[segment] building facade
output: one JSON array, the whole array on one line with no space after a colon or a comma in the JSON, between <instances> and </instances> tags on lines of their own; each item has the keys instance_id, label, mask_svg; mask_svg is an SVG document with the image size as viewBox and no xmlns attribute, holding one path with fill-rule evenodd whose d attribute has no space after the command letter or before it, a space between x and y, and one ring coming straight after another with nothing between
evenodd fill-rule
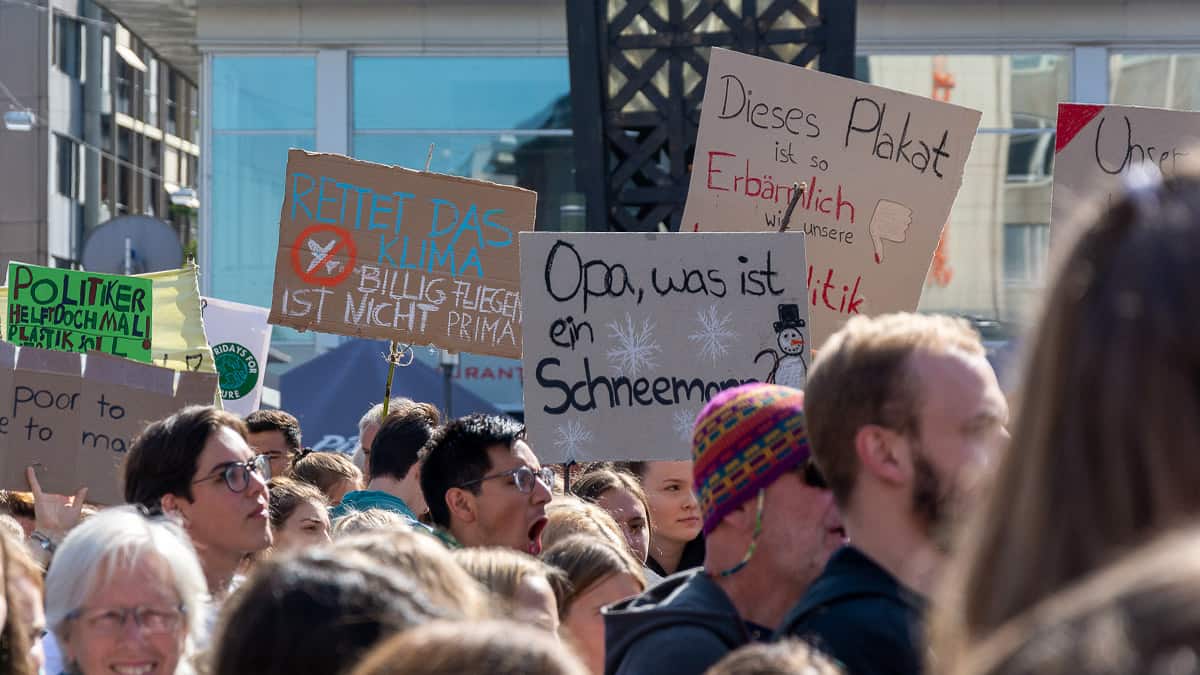
<instances>
[{"instance_id":1,"label":"building facade","mask_svg":"<svg viewBox=\"0 0 1200 675\"><path fill-rule=\"evenodd\" d=\"M181 188L197 188L200 153L198 97L195 75L165 58L126 24L122 17L89 0L52 0L47 4L0 0L0 110L30 111L36 123L28 131L0 127L0 267L12 260L62 267L78 266L85 239L94 228L119 215L144 214L171 223L185 246L197 239L196 203Z\"/></svg>"},{"instance_id":2,"label":"building facade","mask_svg":"<svg viewBox=\"0 0 1200 675\"><path fill-rule=\"evenodd\" d=\"M539 191L538 229L587 229L572 164L565 2L561 0L356 0L198 0L195 41L202 57L202 167L201 260L205 293L264 306L270 303L286 151L291 146L420 168L432 143L434 170L518 184ZM858 78L977 109L984 113L960 192L929 275L920 310L960 313L996 325L1001 338L1027 319L1046 281L1056 104L1060 101L1131 103L1189 109L1200 95L1200 39L1188 31L1200 21L1200 4L1175 0L1096 0L1086 3L1036 0L858 0ZM276 329L275 345L302 360L340 339Z\"/></svg>"}]
</instances>

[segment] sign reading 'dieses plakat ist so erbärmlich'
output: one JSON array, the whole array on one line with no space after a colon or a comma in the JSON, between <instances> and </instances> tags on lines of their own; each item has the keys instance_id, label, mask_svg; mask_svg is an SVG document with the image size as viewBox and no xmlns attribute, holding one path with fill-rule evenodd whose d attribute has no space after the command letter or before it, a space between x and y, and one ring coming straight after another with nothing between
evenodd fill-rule
<instances>
[{"instance_id":1,"label":"sign reading 'dieses plakat ist so erb\u00e4rmlich'","mask_svg":"<svg viewBox=\"0 0 1200 675\"><path fill-rule=\"evenodd\" d=\"M136 277L85 272L10 262L8 269L8 292L6 340L15 344L57 351L84 353L98 351L144 362L151 362L152 280Z\"/></svg>"},{"instance_id":2,"label":"sign reading 'dieses plakat ist so erb\u00e4rmlich'","mask_svg":"<svg viewBox=\"0 0 1200 675\"><path fill-rule=\"evenodd\" d=\"M691 231L776 231L792 195L793 182L807 182L808 190L798 201L788 229L806 234L808 259L807 280L814 343L817 347L852 315L916 310L931 259L959 188L981 112L753 56L714 48L711 55L688 197L680 230Z\"/></svg>"},{"instance_id":3,"label":"sign reading 'dieses plakat ist so erb\u00e4rmlich'","mask_svg":"<svg viewBox=\"0 0 1200 675\"><path fill-rule=\"evenodd\" d=\"M1051 242L1056 250L1076 233L1065 231L1076 223L1075 211L1093 199L1100 199L1104 207L1120 188L1122 176L1143 163L1149 163L1164 174L1172 174L1178 164L1196 159L1191 156L1200 140L1200 113L1128 106L1059 103L1058 112L1053 185Z\"/></svg>"},{"instance_id":4,"label":"sign reading 'dieses plakat ist so erb\u00e4rmlich'","mask_svg":"<svg viewBox=\"0 0 1200 675\"><path fill-rule=\"evenodd\" d=\"M769 381L798 388L805 386L810 355L803 236L774 233L530 233L521 235L522 289L526 307L523 355L525 419L542 462L685 459L689 456L693 421L706 402L720 391L750 381Z\"/></svg>"},{"instance_id":5,"label":"sign reading 'dieses plakat ist so erb\u00e4rmlich'","mask_svg":"<svg viewBox=\"0 0 1200 675\"><path fill-rule=\"evenodd\" d=\"M454 350L514 357L519 356L522 315L519 278L518 231L533 230L537 193L510 186L358 161L340 155L316 154L294 149L289 152L270 320L273 324L339 334L397 339Z\"/></svg>"}]
</instances>

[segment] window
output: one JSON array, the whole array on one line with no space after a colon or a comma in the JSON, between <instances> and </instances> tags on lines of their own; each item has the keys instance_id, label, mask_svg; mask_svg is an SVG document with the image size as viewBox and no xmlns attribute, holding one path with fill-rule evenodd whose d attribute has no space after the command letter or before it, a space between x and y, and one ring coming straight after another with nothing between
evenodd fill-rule
<instances>
[{"instance_id":1,"label":"window","mask_svg":"<svg viewBox=\"0 0 1200 675\"><path fill-rule=\"evenodd\" d=\"M56 149L57 179L57 192L61 195L73 200L78 200L80 195L80 171L81 167L79 145L71 139L55 133Z\"/></svg>"},{"instance_id":2,"label":"window","mask_svg":"<svg viewBox=\"0 0 1200 675\"><path fill-rule=\"evenodd\" d=\"M180 96L180 76L173 71L169 71L167 75L165 105L165 131L170 134L178 136L179 94Z\"/></svg>"},{"instance_id":3,"label":"window","mask_svg":"<svg viewBox=\"0 0 1200 675\"><path fill-rule=\"evenodd\" d=\"M144 93L145 97L145 121L152 126L160 127L158 99L159 63L158 59L151 56L147 62L148 71L145 80L146 84Z\"/></svg>"},{"instance_id":4,"label":"window","mask_svg":"<svg viewBox=\"0 0 1200 675\"><path fill-rule=\"evenodd\" d=\"M1167 108L1181 110L1200 110L1200 52L1183 53L1152 53L1114 54L1110 56L1110 102L1117 104Z\"/></svg>"},{"instance_id":5,"label":"window","mask_svg":"<svg viewBox=\"0 0 1200 675\"><path fill-rule=\"evenodd\" d=\"M313 56L216 56L212 59L212 81L211 204L205 205L209 212L211 250L208 254L210 292L213 296L263 306L270 306L278 237L279 209L283 199L287 150L293 147L315 149L316 68ZM313 342L312 335L276 328L274 342L295 341ZM194 179L193 159L184 152L180 181L185 184ZM180 80L176 94L186 85ZM181 97L176 97L178 105L185 105Z\"/></svg>"},{"instance_id":6,"label":"window","mask_svg":"<svg viewBox=\"0 0 1200 675\"><path fill-rule=\"evenodd\" d=\"M84 50L83 45L84 35L82 23L70 16L55 13L54 20L55 63L59 70L71 77L82 81L84 72L83 63Z\"/></svg>"},{"instance_id":7,"label":"window","mask_svg":"<svg viewBox=\"0 0 1200 675\"><path fill-rule=\"evenodd\" d=\"M953 54L947 55L868 55L855 69L871 83L980 110L982 117L960 187L918 306L923 311L950 312L1003 321L1024 321L1043 281L1049 238L1051 183L1057 102L1070 99L1071 60L1064 54L1030 52L992 55Z\"/></svg>"},{"instance_id":8,"label":"window","mask_svg":"<svg viewBox=\"0 0 1200 675\"><path fill-rule=\"evenodd\" d=\"M1006 285L1037 285L1042 283L1044 279L1049 241L1049 225L1041 223L1006 224L1004 228L1004 274Z\"/></svg>"},{"instance_id":9,"label":"window","mask_svg":"<svg viewBox=\"0 0 1200 675\"><path fill-rule=\"evenodd\" d=\"M560 57L394 57L360 56L353 59L352 77L353 125L352 154L359 159L423 169L431 142L435 146L430 170L528 187L539 192L537 222L540 230L583 229L580 194L575 187L567 58Z\"/></svg>"}]
</instances>

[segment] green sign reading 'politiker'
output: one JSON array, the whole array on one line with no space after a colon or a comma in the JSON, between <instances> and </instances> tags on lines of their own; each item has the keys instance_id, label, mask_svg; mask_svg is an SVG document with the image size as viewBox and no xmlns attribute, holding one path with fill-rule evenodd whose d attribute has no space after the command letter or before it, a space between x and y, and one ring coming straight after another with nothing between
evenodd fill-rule
<instances>
[{"instance_id":1,"label":"green sign reading 'politiker'","mask_svg":"<svg viewBox=\"0 0 1200 675\"><path fill-rule=\"evenodd\" d=\"M9 303L7 313L6 340L18 345L70 352L99 351L143 362L151 362L152 284L150 279L50 268L13 262L8 267Z\"/></svg>"}]
</instances>

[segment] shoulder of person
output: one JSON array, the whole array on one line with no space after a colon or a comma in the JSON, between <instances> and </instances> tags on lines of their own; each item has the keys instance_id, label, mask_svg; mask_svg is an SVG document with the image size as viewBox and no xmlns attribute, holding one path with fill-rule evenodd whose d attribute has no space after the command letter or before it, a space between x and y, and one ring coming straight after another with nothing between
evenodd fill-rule
<instances>
[{"instance_id":1,"label":"shoulder of person","mask_svg":"<svg viewBox=\"0 0 1200 675\"><path fill-rule=\"evenodd\" d=\"M607 675L637 675L647 673L702 673L717 662L726 654L737 646L728 644L718 632L697 624L670 624L641 634L626 647L621 654L608 654L614 658L606 667Z\"/></svg>"},{"instance_id":2,"label":"shoulder of person","mask_svg":"<svg viewBox=\"0 0 1200 675\"><path fill-rule=\"evenodd\" d=\"M910 609L894 599L883 596L859 596L817 607L781 628L778 636L799 637L843 664L847 671L860 675L879 673L920 673L920 665L918 617L914 617Z\"/></svg>"}]
</instances>

